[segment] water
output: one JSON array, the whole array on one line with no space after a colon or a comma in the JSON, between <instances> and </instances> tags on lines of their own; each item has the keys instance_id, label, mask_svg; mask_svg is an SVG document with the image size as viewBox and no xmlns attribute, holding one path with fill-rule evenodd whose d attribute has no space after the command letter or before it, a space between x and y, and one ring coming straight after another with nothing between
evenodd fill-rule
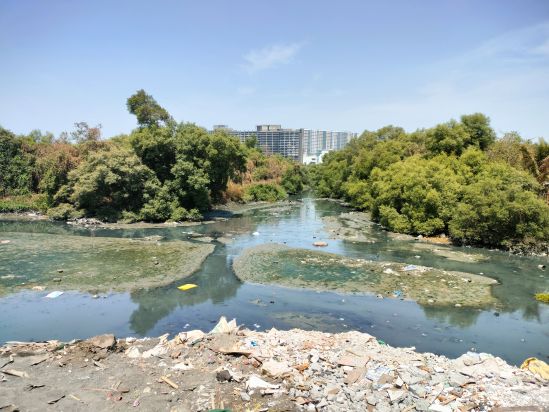
<instances>
[{"instance_id":1,"label":"water","mask_svg":"<svg viewBox=\"0 0 549 412\"><path fill-rule=\"evenodd\" d=\"M313 249L312 241L328 238L321 217L340 214L344 209L336 203L323 200L304 199L302 203L289 207L278 207L253 210L225 221L191 227L134 228L122 230L75 228L61 223L0 221L0 232L45 233L103 237L139 237L159 235L169 239L187 239L188 231L235 238L229 245L217 243L214 253L208 257L198 272L182 283L197 283L199 287L187 292L176 290L182 279L168 286L123 293L112 293L95 300L89 293L68 292L56 299L43 299L46 292L20 291L0 298L0 341L86 338L101 333L114 333L118 336L153 336L197 328L209 330L221 315L233 318L251 328L267 329L273 327L287 329L295 327L336 332L355 330L370 333L394 346L414 346L419 350L455 357L471 349L492 353L516 365L532 355L547 361L549 357L549 305L533 300L533 293L549 290L549 274L537 268L538 264L547 264L547 259L511 256L502 252L468 248L452 248L457 251L479 254L488 259L475 263L454 261L425 250L414 249L415 241L395 240L374 226L370 234L376 243L352 243L339 240L328 240L329 246L322 250L352 257L396 261L487 275L500 281L491 291L498 302L497 306L482 310L448 307L424 307L414 302L394 299L380 299L368 294L354 295L242 283L233 275L230 262L245 248L269 242L284 243L289 246ZM0 264L14 269L28 267L28 260L14 261L0 247ZM40 267L39 261L32 266L38 271Z\"/></svg>"}]
</instances>

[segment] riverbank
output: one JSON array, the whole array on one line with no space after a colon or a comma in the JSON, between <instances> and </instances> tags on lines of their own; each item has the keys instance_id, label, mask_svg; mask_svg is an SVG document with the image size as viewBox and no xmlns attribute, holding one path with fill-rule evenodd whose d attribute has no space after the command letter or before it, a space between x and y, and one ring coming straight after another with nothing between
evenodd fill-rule
<instances>
[{"instance_id":1,"label":"riverbank","mask_svg":"<svg viewBox=\"0 0 549 412\"><path fill-rule=\"evenodd\" d=\"M0 410L5 411L23 410L34 411L43 410L54 405L59 409L82 410L135 410L204 411L221 407L235 411L253 410L362 411L467 411L496 410L507 407L523 407L519 410L542 411L549 406L549 382L529 371L517 368L492 355L471 353L452 359L428 353L419 353L410 348L393 348L365 333L353 332L334 334L299 330L259 332L236 328L236 322L226 322L223 317L209 335L198 330L182 332L172 338L116 339L111 335L104 335L86 340L64 344L54 341L39 343L10 343L0 348Z\"/></svg>"}]
</instances>

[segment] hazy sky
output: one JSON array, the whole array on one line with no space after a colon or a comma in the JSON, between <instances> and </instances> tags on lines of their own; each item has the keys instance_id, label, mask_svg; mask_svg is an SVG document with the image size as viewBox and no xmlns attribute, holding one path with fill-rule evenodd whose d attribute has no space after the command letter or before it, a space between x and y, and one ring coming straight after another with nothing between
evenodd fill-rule
<instances>
[{"instance_id":1,"label":"hazy sky","mask_svg":"<svg viewBox=\"0 0 549 412\"><path fill-rule=\"evenodd\" d=\"M102 123L105 136L128 132L136 126L135 118L126 112L126 98L143 87L179 121L191 121L208 128L219 123L247 130L260 123L276 123L284 126L359 131L394 123L410 130L433 125L478 110L490 116L497 133L517 129L525 138L549 137L549 0L535 0L329 1L310 0L142 1L86 1L0 0L0 125L21 134L36 128L57 133L71 129L74 122Z\"/></svg>"}]
</instances>

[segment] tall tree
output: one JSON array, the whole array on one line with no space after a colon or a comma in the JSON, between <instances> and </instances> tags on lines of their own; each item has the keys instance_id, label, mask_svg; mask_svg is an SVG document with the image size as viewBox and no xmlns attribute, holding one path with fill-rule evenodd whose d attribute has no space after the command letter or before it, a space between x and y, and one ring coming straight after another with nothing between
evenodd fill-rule
<instances>
[{"instance_id":1,"label":"tall tree","mask_svg":"<svg viewBox=\"0 0 549 412\"><path fill-rule=\"evenodd\" d=\"M168 124L172 118L164 108L160 106L152 96L148 94L142 89L141 89L127 99L127 107L129 112L137 117L138 124L142 127L159 126L161 122Z\"/></svg>"}]
</instances>

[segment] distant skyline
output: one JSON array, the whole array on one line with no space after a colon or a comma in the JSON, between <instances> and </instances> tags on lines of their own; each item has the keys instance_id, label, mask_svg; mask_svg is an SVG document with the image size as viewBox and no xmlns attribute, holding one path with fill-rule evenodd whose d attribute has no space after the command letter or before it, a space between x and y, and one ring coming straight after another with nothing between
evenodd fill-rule
<instances>
[{"instance_id":1,"label":"distant skyline","mask_svg":"<svg viewBox=\"0 0 549 412\"><path fill-rule=\"evenodd\" d=\"M72 130L74 122L102 123L104 137L130 132L136 125L135 118L126 111L126 98L143 87L178 121L190 121L209 129L215 124L225 124L235 129L248 130L259 124L280 124L285 127L353 131L374 130L391 123L409 131L432 126L467 113L482 112L489 116L498 135L515 129L525 138L549 137L549 0L509 0L339 1L205 1L199 2L168 0L71 1L1 0L0 5L0 125L20 134L36 129L56 133Z\"/></svg>"}]
</instances>

